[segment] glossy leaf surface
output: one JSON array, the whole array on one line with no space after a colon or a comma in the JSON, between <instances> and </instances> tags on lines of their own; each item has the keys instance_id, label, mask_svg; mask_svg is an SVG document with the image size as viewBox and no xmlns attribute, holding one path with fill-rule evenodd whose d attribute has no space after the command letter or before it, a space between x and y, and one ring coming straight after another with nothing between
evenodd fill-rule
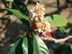
<instances>
[{"instance_id":1,"label":"glossy leaf surface","mask_svg":"<svg viewBox=\"0 0 72 54\"><path fill-rule=\"evenodd\" d=\"M48 49L45 44L41 39L41 38L33 33L34 41L34 54L49 54L49 53Z\"/></svg>"},{"instance_id":2,"label":"glossy leaf surface","mask_svg":"<svg viewBox=\"0 0 72 54\"><path fill-rule=\"evenodd\" d=\"M27 37L24 37L23 40L22 44L22 48L23 54L28 54L28 41Z\"/></svg>"},{"instance_id":3,"label":"glossy leaf surface","mask_svg":"<svg viewBox=\"0 0 72 54\"><path fill-rule=\"evenodd\" d=\"M11 49L10 52L10 54L28 54L28 38L26 37L23 38L18 40Z\"/></svg>"}]
</instances>

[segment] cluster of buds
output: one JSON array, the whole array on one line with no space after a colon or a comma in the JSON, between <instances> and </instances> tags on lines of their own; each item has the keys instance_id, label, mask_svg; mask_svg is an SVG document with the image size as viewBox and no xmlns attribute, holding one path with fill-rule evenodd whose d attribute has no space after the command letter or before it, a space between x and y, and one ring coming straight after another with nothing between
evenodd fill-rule
<instances>
[{"instance_id":1,"label":"cluster of buds","mask_svg":"<svg viewBox=\"0 0 72 54\"><path fill-rule=\"evenodd\" d=\"M42 5L38 3L37 4L33 9L34 10L30 10L30 19L32 22L31 29L32 31L45 32L43 31L48 32L46 31L50 32L51 31L50 26L51 25L47 22L43 23L45 24L38 23L44 20L45 10L44 5Z\"/></svg>"}]
</instances>

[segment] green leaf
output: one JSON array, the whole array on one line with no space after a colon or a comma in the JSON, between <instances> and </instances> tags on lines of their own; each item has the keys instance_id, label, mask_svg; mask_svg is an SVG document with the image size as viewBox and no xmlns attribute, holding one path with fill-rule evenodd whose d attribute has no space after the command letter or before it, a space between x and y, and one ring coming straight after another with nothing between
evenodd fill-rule
<instances>
[{"instance_id":1,"label":"green leaf","mask_svg":"<svg viewBox=\"0 0 72 54\"><path fill-rule=\"evenodd\" d=\"M13 3L14 6L17 7L20 12L24 15L28 16L28 11L27 6L21 1L23 0L14 0ZM30 30L30 25L29 21L28 21L23 18L19 21L22 21ZM6 15L14 15L12 13L8 11Z\"/></svg>"},{"instance_id":2,"label":"green leaf","mask_svg":"<svg viewBox=\"0 0 72 54\"><path fill-rule=\"evenodd\" d=\"M33 33L34 41L34 54L49 54L48 48L46 47L45 43L41 40L39 36L38 36Z\"/></svg>"},{"instance_id":3,"label":"green leaf","mask_svg":"<svg viewBox=\"0 0 72 54\"><path fill-rule=\"evenodd\" d=\"M27 37L24 37L23 40L22 44L22 48L23 54L28 54L28 41Z\"/></svg>"},{"instance_id":4,"label":"green leaf","mask_svg":"<svg viewBox=\"0 0 72 54\"><path fill-rule=\"evenodd\" d=\"M20 11L21 13L26 15L27 17L28 15L28 11L27 6L21 1L23 0L14 0L14 2L13 2Z\"/></svg>"},{"instance_id":5,"label":"green leaf","mask_svg":"<svg viewBox=\"0 0 72 54\"><path fill-rule=\"evenodd\" d=\"M23 0L14 0L13 4L18 8L21 13L26 15L27 17L28 15L28 11L27 6L21 1ZM21 21L29 28L30 28L30 24L29 21L22 19Z\"/></svg>"},{"instance_id":6,"label":"green leaf","mask_svg":"<svg viewBox=\"0 0 72 54\"><path fill-rule=\"evenodd\" d=\"M39 46L38 43L37 38L33 33L34 41L34 54L40 54Z\"/></svg>"},{"instance_id":7,"label":"green leaf","mask_svg":"<svg viewBox=\"0 0 72 54\"><path fill-rule=\"evenodd\" d=\"M12 12L14 16L15 14L17 18L18 16L19 18L17 19L21 20L21 18L23 18L29 21L30 21L26 15L24 15L19 11L14 9L10 9L3 7L2 8L2 9L6 9Z\"/></svg>"},{"instance_id":8,"label":"green leaf","mask_svg":"<svg viewBox=\"0 0 72 54\"><path fill-rule=\"evenodd\" d=\"M28 39L26 35L24 38L18 40L11 49L10 52L10 54L28 54Z\"/></svg>"},{"instance_id":9,"label":"green leaf","mask_svg":"<svg viewBox=\"0 0 72 54\"><path fill-rule=\"evenodd\" d=\"M18 43L15 49L15 54L23 54L22 47L22 45L23 37Z\"/></svg>"},{"instance_id":10,"label":"green leaf","mask_svg":"<svg viewBox=\"0 0 72 54\"><path fill-rule=\"evenodd\" d=\"M15 50L17 46L21 39L19 39L14 45L11 49L10 52L10 54L15 54Z\"/></svg>"},{"instance_id":11,"label":"green leaf","mask_svg":"<svg viewBox=\"0 0 72 54\"><path fill-rule=\"evenodd\" d=\"M63 33L67 30L63 27L59 27L59 30Z\"/></svg>"},{"instance_id":12,"label":"green leaf","mask_svg":"<svg viewBox=\"0 0 72 54\"><path fill-rule=\"evenodd\" d=\"M28 54L33 54L33 45L30 38L28 38Z\"/></svg>"},{"instance_id":13,"label":"green leaf","mask_svg":"<svg viewBox=\"0 0 72 54\"><path fill-rule=\"evenodd\" d=\"M7 0L5 1L13 2L15 0Z\"/></svg>"},{"instance_id":14,"label":"green leaf","mask_svg":"<svg viewBox=\"0 0 72 54\"><path fill-rule=\"evenodd\" d=\"M10 11L11 12L9 12L5 15L13 15L17 17L17 19L19 19L21 21L30 29L30 25L28 21L30 21L27 16L18 11L14 9L10 9L3 7L0 8L2 9L6 9Z\"/></svg>"},{"instance_id":15,"label":"green leaf","mask_svg":"<svg viewBox=\"0 0 72 54\"><path fill-rule=\"evenodd\" d=\"M69 32L69 34L72 34L72 28Z\"/></svg>"},{"instance_id":16,"label":"green leaf","mask_svg":"<svg viewBox=\"0 0 72 54\"><path fill-rule=\"evenodd\" d=\"M60 15L54 14L55 15L45 17L45 20L41 23L49 22L51 26L61 27L66 25L68 22L66 18Z\"/></svg>"}]
</instances>

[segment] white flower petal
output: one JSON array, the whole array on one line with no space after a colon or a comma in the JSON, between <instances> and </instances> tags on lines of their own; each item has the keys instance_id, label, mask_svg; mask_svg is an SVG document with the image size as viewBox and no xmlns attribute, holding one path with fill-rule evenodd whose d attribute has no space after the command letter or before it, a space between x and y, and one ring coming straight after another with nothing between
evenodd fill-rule
<instances>
[{"instance_id":1,"label":"white flower petal","mask_svg":"<svg viewBox=\"0 0 72 54\"><path fill-rule=\"evenodd\" d=\"M35 19L38 20L37 16Z\"/></svg>"},{"instance_id":2,"label":"white flower petal","mask_svg":"<svg viewBox=\"0 0 72 54\"><path fill-rule=\"evenodd\" d=\"M39 33L43 32L43 31L39 29L36 29L34 30L39 32Z\"/></svg>"},{"instance_id":3,"label":"white flower petal","mask_svg":"<svg viewBox=\"0 0 72 54\"><path fill-rule=\"evenodd\" d=\"M38 28L38 32L41 33L43 31L39 29Z\"/></svg>"},{"instance_id":4,"label":"white flower petal","mask_svg":"<svg viewBox=\"0 0 72 54\"><path fill-rule=\"evenodd\" d=\"M37 14L33 13L33 17L35 17L35 15Z\"/></svg>"},{"instance_id":5,"label":"white flower petal","mask_svg":"<svg viewBox=\"0 0 72 54\"><path fill-rule=\"evenodd\" d=\"M31 20L35 19L33 18L32 16Z\"/></svg>"},{"instance_id":6,"label":"white flower petal","mask_svg":"<svg viewBox=\"0 0 72 54\"><path fill-rule=\"evenodd\" d=\"M36 4L39 5L38 1Z\"/></svg>"},{"instance_id":7,"label":"white flower petal","mask_svg":"<svg viewBox=\"0 0 72 54\"><path fill-rule=\"evenodd\" d=\"M41 13L44 15L45 15L45 13Z\"/></svg>"},{"instance_id":8,"label":"white flower petal","mask_svg":"<svg viewBox=\"0 0 72 54\"><path fill-rule=\"evenodd\" d=\"M44 10L45 12L45 8L41 8Z\"/></svg>"},{"instance_id":9,"label":"white flower petal","mask_svg":"<svg viewBox=\"0 0 72 54\"><path fill-rule=\"evenodd\" d=\"M33 10L30 10L31 13L33 13Z\"/></svg>"}]
</instances>

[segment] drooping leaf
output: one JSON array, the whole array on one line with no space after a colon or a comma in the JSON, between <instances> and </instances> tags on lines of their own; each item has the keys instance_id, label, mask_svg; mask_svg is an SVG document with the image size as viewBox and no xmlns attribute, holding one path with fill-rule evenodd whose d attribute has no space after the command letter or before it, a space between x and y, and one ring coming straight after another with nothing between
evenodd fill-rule
<instances>
[{"instance_id":1,"label":"drooping leaf","mask_svg":"<svg viewBox=\"0 0 72 54\"><path fill-rule=\"evenodd\" d=\"M28 39L29 38L25 37L24 36L22 44L22 48L23 54L28 54Z\"/></svg>"},{"instance_id":2,"label":"drooping leaf","mask_svg":"<svg viewBox=\"0 0 72 54\"><path fill-rule=\"evenodd\" d=\"M41 40L39 36L38 36L33 33L34 41L34 54L49 54L48 48L46 47L45 43Z\"/></svg>"},{"instance_id":3,"label":"drooping leaf","mask_svg":"<svg viewBox=\"0 0 72 54\"><path fill-rule=\"evenodd\" d=\"M67 30L63 27L59 27L59 30L63 33Z\"/></svg>"},{"instance_id":4,"label":"drooping leaf","mask_svg":"<svg viewBox=\"0 0 72 54\"><path fill-rule=\"evenodd\" d=\"M49 22L51 26L61 27L66 25L68 22L66 18L60 15L54 14L52 17L50 16L45 17L45 20L41 23Z\"/></svg>"}]
</instances>

